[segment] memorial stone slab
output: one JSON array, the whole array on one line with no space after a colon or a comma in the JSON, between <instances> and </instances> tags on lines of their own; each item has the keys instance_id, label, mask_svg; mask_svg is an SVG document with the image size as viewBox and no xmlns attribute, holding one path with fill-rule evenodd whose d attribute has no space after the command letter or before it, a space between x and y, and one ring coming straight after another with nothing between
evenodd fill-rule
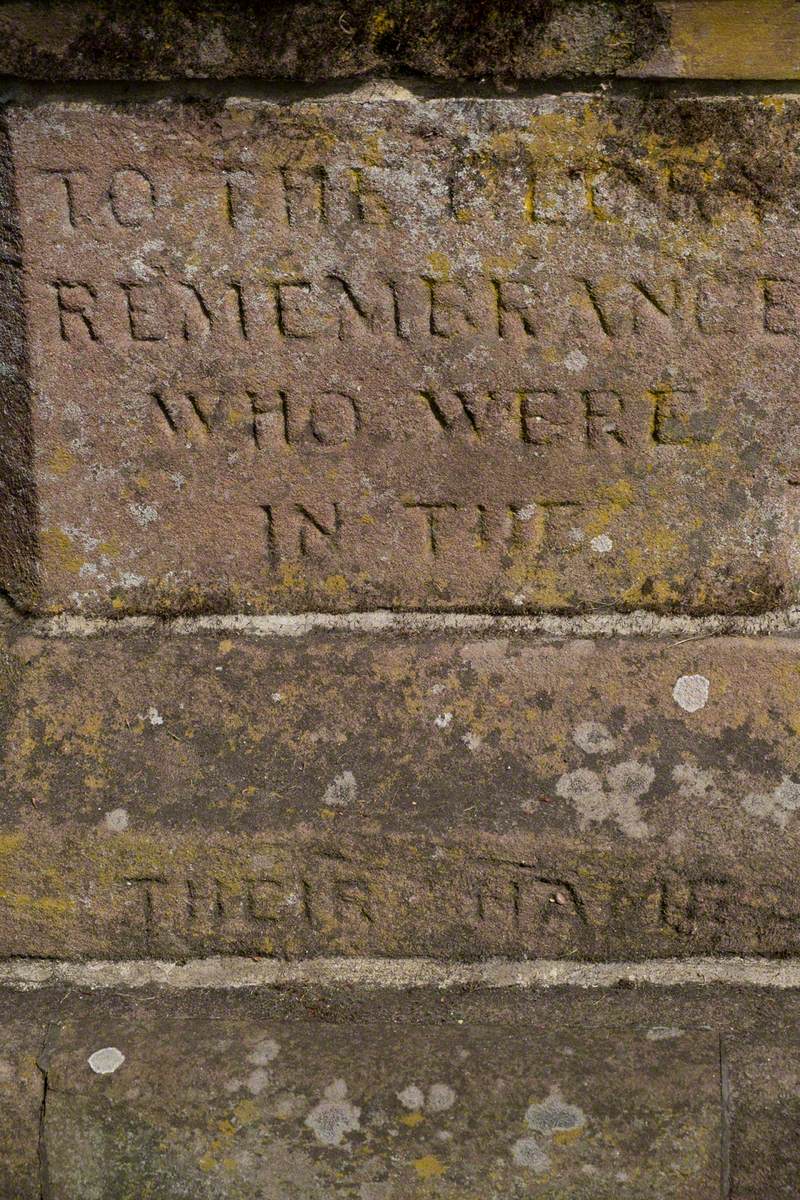
<instances>
[{"instance_id":1,"label":"memorial stone slab","mask_svg":"<svg viewBox=\"0 0 800 1200\"><path fill-rule=\"evenodd\" d=\"M752 612L796 599L800 435L791 400L800 361L799 101L795 97L640 98L575 95L518 99L355 100L47 101L7 108L6 187L11 196L5 339L16 352L7 368L14 401L7 406L13 499L7 506L8 589L21 607L40 611L129 612L358 610L368 608L577 611L595 608Z\"/></svg>"},{"instance_id":2,"label":"memorial stone slab","mask_svg":"<svg viewBox=\"0 0 800 1200\"><path fill-rule=\"evenodd\" d=\"M793 638L548 643L524 638L315 634L292 640L132 633L83 639L19 638L10 645L2 753L0 953L81 958L181 957L205 954L431 956L462 960L496 956L615 960L703 954L798 954L800 943L796 866L800 843L800 642Z\"/></svg>"}]
</instances>

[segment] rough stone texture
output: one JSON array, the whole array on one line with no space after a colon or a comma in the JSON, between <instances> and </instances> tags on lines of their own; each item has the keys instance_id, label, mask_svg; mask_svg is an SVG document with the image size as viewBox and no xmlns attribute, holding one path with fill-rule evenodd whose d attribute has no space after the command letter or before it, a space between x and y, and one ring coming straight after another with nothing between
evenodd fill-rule
<instances>
[{"instance_id":1,"label":"rough stone texture","mask_svg":"<svg viewBox=\"0 0 800 1200\"><path fill-rule=\"evenodd\" d=\"M48 1154L36 1165L38 1115L17 1109L1 1130L26 1139L29 1157L1 1182L1 1199L71 1195L99 1160L118 1190L76 1192L82 1199L148 1195L147 1189L124 1191L137 1150L139 1172L154 1190L182 1170L201 1196L218 1194L225 1160L254 1149L243 1169L257 1170L263 1158L310 1138L309 1157L321 1172L327 1159L341 1154L344 1180L377 1164L352 1152L371 1128L378 1102L387 1109L403 1088L383 1084L410 1062L408 1080L423 1091L422 1122L398 1101L395 1112L412 1117L392 1141L403 1153L443 1127L457 1137L432 1149L448 1171L428 1181L435 1191L459 1170L494 1171L498 1164L478 1154L499 1140L510 1118L507 1098L516 1082L529 1090L517 1118L555 1087L588 1118L577 1137L550 1138L551 1174L528 1176L534 1194L576 1196L566 1171L580 1163L605 1169L612 1149L619 1172L635 1145L641 1151L633 1170L609 1191L602 1175L581 1174L577 1179L591 1197L669 1196L677 1173L685 1194L703 1200L722 1194L729 1200L783 1200L796 1194L799 1084L795 1067L799 994L705 987L536 991L474 988L425 989L351 988L258 989L249 992L185 993L150 987L143 992L35 992L2 996L2 1020L16 1047L26 1044L48 1084L42 1124ZM349 1102L362 1108L360 1128L344 1135L341 1147L319 1147L305 1117L336 1077L346 1079ZM284 1078L306 1109L265 1126L261 1122ZM90 1054L115 1047L127 1058L112 1075L95 1075L87 1065ZM435 1112L428 1086L444 1082L457 1091L453 1107ZM247 1061L258 1041L270 1038L280 1052L263 1065ZM672 1142L674 1173L653 1177L653 1164ZM686 1191L703 1168L703 1155L720 1169ZM397 1178L408 1158L398 1155L385 1174ZM459 1143L467 1126L483 1139ZM359 1062L368 1055L373 1071L367 1079ZM376 1151L389 1123L372 1134ZM689 1170L681 1179L677 1166L690 1155ZM458 1059L459 1047L473 1050L469 1060ZM486 1088L488 1075L504 1090ZM221 1081L243 1085L225 1092ZM207 1151L205 1172L196 1163Z\"/></svg>"},{"instance_id":2,"label":"rough stone texture","mask_svg":"<svg viewBox=\"0 0 800 1200\"><path fill-rule=\"evenodd\" d=\"M44 1076L37 1063L45 1038L45 1021L37 1016L34 1004L21 1003L17 996L0 994L0 1200L41 1200L38 1146L41 1113L44 1096Z\"/></svg>"},{"instance_id":3,"label":"rough stone texture","mask_svg":"<svg viewBox=\"0 0 800 1200\"><path fill-rule=\"evenodd\" d=\"M800 338L798 101L793 98L610 100L581 97L522 100L143 103L47 103L8 110L20 220L37 497L38 582L11 578L9 589L24 608L86 612L402 608L578 611L598 606L696 612L761 612L796 599L800 434L792 404Z\"/></svg>"},{"instance_id":4,"label":"rough stone texture","mask_svg":"<svg viewBox=\"0 0 800 1200\"><path fill-rule=\"evenodd\" d=\"M1 953L69 957L168 957L210 953L419 955L471 959L495 955L603 960L721 953L798 954L800 937L796 868L800 831L799 642L785 639L550 644L536 639L326 636L267 642L243 637L129 636L121 643L113 635L84 640L40 640L24 635L10 645L3 743Z\"/></svg>"},{"instance_id":5,"label":"rough stone texture","mask_svg":"<svg viewBox=\"0 0 800 1200\"><path fill-rule=\"evenodd\" d=\"M5 3L0 6L0 71L36 79L157 79L181 76L208 78L254 75L282 80L319 81L379 71L412 71L443 79L499 75L519 79L632 71L665 47L668 19L654 3L613 0L510 0L496 7L473 0L454 5L444 0L392 0L380 5L363 0L260 3L256 0L227 6L188 0L175 4L128 2L90 3Z\"/></svg>"},{"instance_id":6,"label":"rough stone texture","mask_svg":"<svg viewBox=\"0 0 800 1200\"><path fill-rule=\"evenodd\" d=\"M718 1038L706 1031L661 1038L637 1033L480 1029L406 1028L400 1040L393 1030L190 1020L160 1022L157 1029L101 1016L62 1030L49 1064L45 1132L49 1187L63 1200L137 1196L155 1188L159 1197L251 1197L255 1187L265 1200L312 1196L447 1197L476 1194L587 1198L659 1196L660 1200L701 1200L719 1187L721 1136ZM116 1057L96 1058L99 1049L119 1051ZM92 1070L119 1062L111 1074Z\"/></svg>"},{"instance_id":7,"label":"rough stone texture","mask_svg":"<svg viewBox=\"0 0 800 1200\"><path fill-rule=\"evenodd\" d=\"M439 80L500 78L515 81L598 75L773 79L799 78L800 16L791 0L553 0L507 0L499 6L472 0L456 4L443 0L386 0L381 4L352 0L345 4L322 0L224 5L188 0L168 4L138 0L82 0L78 4L5 2L0 7L0 71L27 79L70 80L266 77L274 80L323 81L373 72L406 71Z\"/></svg>"}]
</instances>

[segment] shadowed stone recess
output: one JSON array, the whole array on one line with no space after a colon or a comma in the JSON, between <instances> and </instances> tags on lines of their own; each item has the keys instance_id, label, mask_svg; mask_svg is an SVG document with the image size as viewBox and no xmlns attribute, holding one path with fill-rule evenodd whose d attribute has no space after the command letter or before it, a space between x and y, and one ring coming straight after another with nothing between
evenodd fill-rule
<instances>
[{"instance_id":1,"label":"shadowed stone recess","mask_svg":"<svg viewBox=\"0 0 800 1200\"><path fill-rule=\"evenodd\" d=\"M800 829L800 753L797 736L800 665L797 639L558 643L520 638L310 636L292 641L148 634L58 641L21 636L9 642L4 704L0 953L120 958L242 954L627 959L706 954L797 954L800 944L796 867Z\"/></svg>"}]
</instances>

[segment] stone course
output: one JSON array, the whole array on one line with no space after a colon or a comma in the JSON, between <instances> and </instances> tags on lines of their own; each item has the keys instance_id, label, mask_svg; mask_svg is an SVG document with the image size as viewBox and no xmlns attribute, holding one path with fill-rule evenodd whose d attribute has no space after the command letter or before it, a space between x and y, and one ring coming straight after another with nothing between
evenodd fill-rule
<instances>
[{"instance_id":1,"label":"stone course","mask_svg":"<svg viewBox=\"0 0 800 1200\"><path fill-rule=\"evenodd\" d=\"M796 879L800 767L797 733L800 668L797 639L611 640L324 634L267 641L246 636L106 634L83 639L35 638L24 632L9 639L2 739L4 899L0 905L0 945L5 953L119 958L234 953L552 957L615 959L713 953L797 954L800 923Z\"/></svg>"}]
</instances>

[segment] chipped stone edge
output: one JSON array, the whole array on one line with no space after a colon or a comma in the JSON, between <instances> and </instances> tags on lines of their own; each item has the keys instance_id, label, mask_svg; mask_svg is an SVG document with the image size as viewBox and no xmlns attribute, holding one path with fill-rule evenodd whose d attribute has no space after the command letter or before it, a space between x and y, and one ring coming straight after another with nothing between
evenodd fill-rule
<instances>
[{"instance_id":1,"label":"chipped stone edge","mask_svg":"<svg viewBox=\"0 0 800 1200\"><path fill-rule=\"evenodd\" d=\"M366 958L313 958L295 961L219 956L177 963L153 959L120 961L96 960L78 962L42 959L10 959L0 962L0 988L25 991L56 987L78 988L82 990L135 989L154 985L176 990L229 990L287 985L350 986L379 989L437 988L442 990L474 984L489 989L519 988L544 990L559 987L606 989L627 985L676 986L743 986L779 990L800 989L800 959L717 958L703 957L608 963L575 963L552 960L513 961L496 959L473 963L454 963L425 958L386 959Z\"/></svg>"},{"instance_id":2,"label":"chipped stone edge","mask_svg":"<svg viewBox=\"0 0 800 1200\"><path fill-rule=\"evenodd\" d=\"M528 615L503 615L457 612L442 613L383 610L342 613L313 612L263 615L229 614L166 618L147 616L108 618L65 615L23 620L16 628L34 636L87 638L100 635L151 632L178 635L216 634L227 635L232 633L265 638L297 638L317 632L372 634L438 634L457 633L495 635L529 635L562 638L605 638L634 637L698 639L721 636L772 636L800 632L800 605L759 615L734 615L716 614L707 616L665 615L639 610L629 613L612 613L565 616L550 614Z\"/></svg>"}]
</instances>

